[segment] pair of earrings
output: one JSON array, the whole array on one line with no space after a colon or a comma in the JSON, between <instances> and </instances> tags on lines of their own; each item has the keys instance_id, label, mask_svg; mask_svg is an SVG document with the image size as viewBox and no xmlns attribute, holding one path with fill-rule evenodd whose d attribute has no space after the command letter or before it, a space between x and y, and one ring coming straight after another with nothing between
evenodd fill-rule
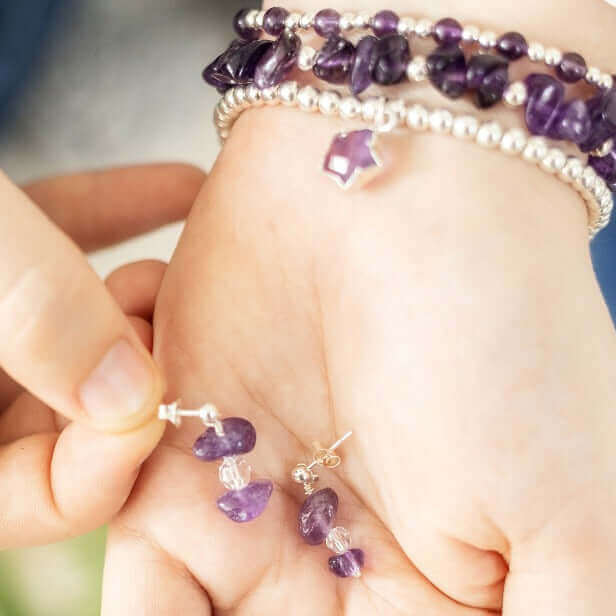
<instances>
[{"instance_id":1,"label":"pair of earrings","mask_svg":"<svg viewBox=\"0 0 616 616\"><path fill-rule=\"evenodd\" d=\"M269 480L251 480L251 467L242 456L254 449L256 442L256 430L248 420L239 417L221 418L215 406L208 404L193 410L180 408L178 402L159 406L159 419L168 421L179 428L183 417L194 417L200 419L206 427L205 432L197 438L192 448L194 456L204 461L222 461L219 467L219 479L228 491L217 499L217 507L232 521L239 523L252 521L263 513L272 494L274 484ZM359 577L364 564L364 552L360 549L352 548L349 530L341 526L334 526L339 500L335 491L329 487L315 491L314 485L318 480L317 467L334 469L341 464L341 457L334 452L352 433L348 432L327 449L315 444L313 460L308 464L300 463L292 470L291 477L297 483L302 484L307 497L300 510L298 518L298 530L305 542L311 545L325 544L334 554L328 561L330 570L338 577Z\"/></svg>"}]
</instances>

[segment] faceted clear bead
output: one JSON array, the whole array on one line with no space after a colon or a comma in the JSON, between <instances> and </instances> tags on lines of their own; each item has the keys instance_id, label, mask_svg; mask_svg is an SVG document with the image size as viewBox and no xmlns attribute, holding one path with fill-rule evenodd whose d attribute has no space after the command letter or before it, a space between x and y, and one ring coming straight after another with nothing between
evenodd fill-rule
<instances>
[{"instance_id":1,"label":"faceted clear bead","mask_svg":"<svg viewBox=\"0 0 616 616\"><path fill-rule=\"evenodd\" d=\"M233 457L225 457L219 468L219 478L221 482L227 489L234 490L239 490L247 486L250 480L251 472L251 468L245 459Z\"/></svg>"},{"instance_id":2,"label":"faceted clear bead","mask_svg":"<svg viewBox=\"0 0 616 616\"><path fill-rule=\"evenodd\" d=\"M350 533L345 527L335 527L330 530L326 538L325 542L328 549L337 554L343 554L351 548L351 538Z\"/></svg>"}]
</instances>

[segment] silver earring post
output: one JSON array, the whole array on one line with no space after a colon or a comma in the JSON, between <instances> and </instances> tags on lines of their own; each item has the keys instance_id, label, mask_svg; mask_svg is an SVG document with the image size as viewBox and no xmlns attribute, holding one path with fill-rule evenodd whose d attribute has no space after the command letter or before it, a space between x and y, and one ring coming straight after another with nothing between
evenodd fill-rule
<instances>
[{"instance_id":1,"label":"silver earring post","mask_svg":"<svg viewBox=\"0 0 616 616\"><path fill-rule=\"evenodd\" d=\"M178 400L168 404L160 404L158 411L158 418L164 421L168 421L178 428L181 425L183 417L193 417L201 419L204 425L213 428L218 436L223 436L224 432L223 427L218 410L213 404L206 404L197 409L184 409L180 408L180 401Z\"/></svg>"}]
</instances>

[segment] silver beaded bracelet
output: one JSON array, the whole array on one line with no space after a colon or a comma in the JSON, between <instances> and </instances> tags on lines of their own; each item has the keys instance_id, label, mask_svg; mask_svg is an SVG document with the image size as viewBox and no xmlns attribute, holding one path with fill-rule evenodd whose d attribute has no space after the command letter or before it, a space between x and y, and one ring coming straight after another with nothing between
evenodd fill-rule
<instances>
[{"instance_id":1,"label":"silver beaded bracelet","mask_svg":"<svg viewBox=\"0 0 616 616\"><path fill-rule=\"evenodd\" d=\"M384 166L377 148L378 135L405 128L415 131L429 131L439 134L447 134L488 148L499 149L506 154L519 157L572 186L584 200L589 218L589 235L591 239L608 224L613 206L612 194L606 183L591 167L575 156L569 156L561 148L551 147L545 138L532 136L520 128L505 129L496 121L481 121L470 115L457 115L445 109L430 109L418 104L410 104L401 99L371 98L361 101L354 97L342 97L334 90L320 91L309 85L301 87L294 81L286 81L275 87L261 90L252 85L230 88L215 107L214 121L222 144L229 136L233 125L244 110L265 105L272 106L283 105L307 112L315 112L344 119L361 119L369 125L365 129L339 133L334 138L324 160L323 169L340 187L347 189L369 181Z\"/></svg>"}]
</instances>

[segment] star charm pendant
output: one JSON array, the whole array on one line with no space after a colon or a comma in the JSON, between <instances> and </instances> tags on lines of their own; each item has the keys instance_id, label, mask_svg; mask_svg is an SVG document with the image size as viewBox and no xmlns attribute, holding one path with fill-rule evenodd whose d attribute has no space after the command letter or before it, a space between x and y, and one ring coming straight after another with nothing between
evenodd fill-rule
<instances>
[{"instance_id":1,"label":"star charm pendant","mask_svg":"<svg viewBox=\"0 0 616 616\"><path fill-rule=\"evenodd\" d=\"M375 148L377 136L374 130L364 129L345 133L340 133L335 136L325 157L323 168L324 172L332 178L339 186L345 190L359 185L363 186L382 170L383 163Z\"/></svg>"}]
</instances>

